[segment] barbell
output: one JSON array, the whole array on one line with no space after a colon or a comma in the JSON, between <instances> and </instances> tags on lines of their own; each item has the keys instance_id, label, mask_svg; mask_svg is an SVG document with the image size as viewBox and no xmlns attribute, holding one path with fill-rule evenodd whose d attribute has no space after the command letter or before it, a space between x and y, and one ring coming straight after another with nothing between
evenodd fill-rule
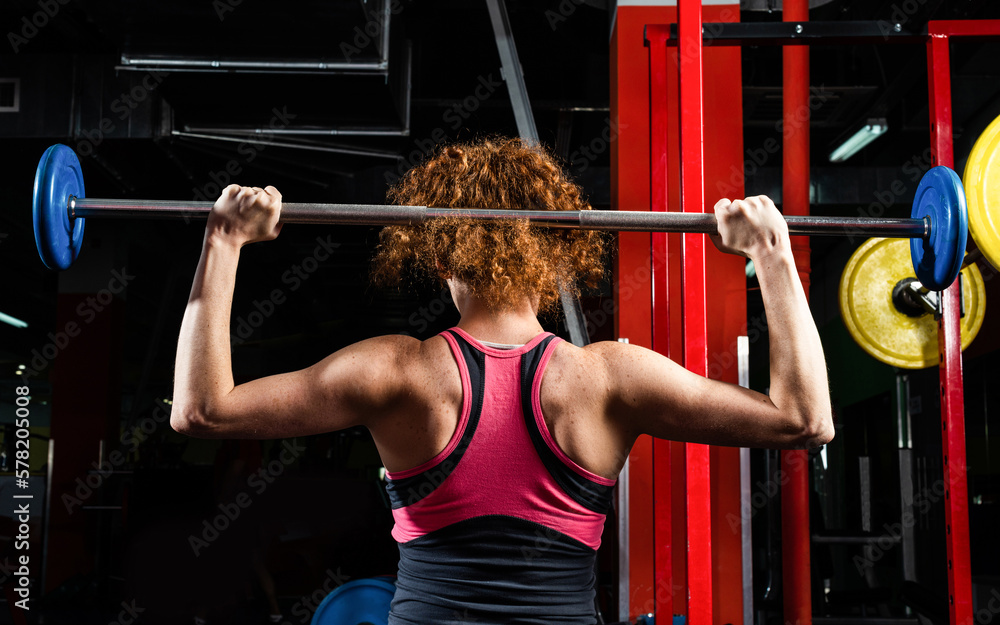
<instances>
[{"instance_id":1,"label":"barbell","mask_svg":"<svg viewBox=\"0 0 1000 625\"><path fill-rule=\"evenodd\" d=\"M851 218L812 216L785 216L792 235L819 235L910 238L912 264L921 283L932 290L944 290L955 280L962 266L968 233L968 217L963 184L954 171L945 167L934 167L923 176L917 191L909 218ZM58 143L48 148L41 158L35 175L33 197L33 222L37 248L44 265L58 271L69 268L80 253L86 218L207 218L213 202L96 199L86 197L81 165L70 147ZM575 211L505 210L388 205L283 203L280 221L290 223L366 225L416 225L431 219L458 217L481 222L520 219L539 226L614 231L683 232L717 234L717 224L713 214L639 211Z\"/></svg>"}]
</instances>

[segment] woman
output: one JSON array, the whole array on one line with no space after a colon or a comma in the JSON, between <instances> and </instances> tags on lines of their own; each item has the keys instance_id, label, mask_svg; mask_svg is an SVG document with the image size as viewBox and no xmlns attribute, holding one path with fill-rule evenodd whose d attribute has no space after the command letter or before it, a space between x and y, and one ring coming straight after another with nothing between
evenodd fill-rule
<instances>
[{"instance_id":1,"label":"woman","mask_svg":"<svg viewBox=\"0 0 1000 625\"><path fill-rule=\"evenodd\" d=\"M381 336L348 346L311 367L234 386L229 349L230 307L241 245L276 238L282 197L275 188L242 188L229 186L213 208L179 340L171 425L180 432L203 437L258 438L302 436L362 425L370 430L385 465L400 551L398 586L390 623L537 622L593 623L593 563L614 481L639 434L717 445L793 448L820 446L834 437L822 347L794 266L785 222L769 199L721 200L714 206L720 232L713 242L724 252L746 255L754 261L771 330L770 396L695 375L662 356L641 347L608 341L579 348L543 332L537 316L557 302L559 288L599 278L604 239L592 232L536 229L519 222L482 225L443 219L421 227L384 229L375 267L382 281L399 279L412 270L446 282L462 318L456 328L424 341L402 336ZM428 206L563 210L590 208L547 151L510 139L444 147L426 162L410 171L390 193L393 202Z\"/></svg>"}]
</instances>

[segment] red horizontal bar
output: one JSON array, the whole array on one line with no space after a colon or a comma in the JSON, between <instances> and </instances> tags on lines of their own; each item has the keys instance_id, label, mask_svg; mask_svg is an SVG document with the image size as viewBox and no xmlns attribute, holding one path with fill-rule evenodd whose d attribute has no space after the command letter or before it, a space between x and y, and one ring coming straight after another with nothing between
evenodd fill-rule
<instances>
[{"instance_id":1,"label":"red horizontal bar","mask_svg":"<svg viewBox=\"0 0 1000 625\"><path fill-rule=\"evenodd\" d=\"M928 34L932 36L939 35L954 37L991 37L1000 36L1000 19L990 20L933 20L928 22Z\"/></svg>"},{"instance_id":2,"label":"red horizontal bar","mask_svg":"<svg viewBox=\"0 0 1000 625\"><path fill-rule=\"evenodd\" d=\"M928 36L943 36L969 38L988 38L1000 36L1000 20L996 19L986 20L933 20L928 23ZM645 27L645 39L650 42L666 42L671 39L670 24L650 24Z\"/></svg>"}]
</instances>

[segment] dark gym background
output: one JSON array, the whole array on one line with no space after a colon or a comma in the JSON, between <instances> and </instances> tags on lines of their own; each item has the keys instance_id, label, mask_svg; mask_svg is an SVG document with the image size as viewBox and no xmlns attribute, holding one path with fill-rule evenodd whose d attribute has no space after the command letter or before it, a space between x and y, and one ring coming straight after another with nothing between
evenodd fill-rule
<instances>
[{"instance_id":1,"label":"dark gym background","mask_svg":"<svg viewBox=\"0 0 1000 625\"><path fill-rule=\"evenodd\" d=\"M179 436L167 424L176 338L201 243L202 223L90 221L80 263L61 275L43 268L35 250L30 220L31 182L40 154L53 142L67 143L81 156L88 196L212 200L227 183L278 186L287 201L382 203L387 185L441 142L517 132L485 2L190 0L180 2L68 0L2 0L0 18L0 184L6 196L0 215L0 311L28 326L0 325L0 586L16 585L12 491L15 387L30 384L32 437L31 620L52 623L146 623L188 623L199 610L214 623L261 623L268 613L260 566L268 572L287 623L306 623L323 595L349 579L395 573L396 554L377 456L366 432L353 430L291 441L202 441ZM237 382L309 365L350 342L387 332L429 337L458 320L440 286L425 283L399 292L370 287L367 274L377 229L287 225L277 241L244 248L233 309L234 365ZM813 457L814 531L879 535L899 519L898 429L908 411L918 488L930 488L941 475L936 370L911 372L905 381L857 348L839 318L836 284L856 241L813 238L811 304L827 350L839 434L824 456ZM861 215L874 204L890 216L906 216L919 174L929 167L925 55L919 46L812 47L812 180L816 214ZM540 137L560 157L598 209L610 208L609 149L617 131L609 112L608 40L613 6L602 0L510 1L507 7ZM919 515L916 570L904 572L898 546L859 568L859 545L813 545L816 616L881 617L945 624L943 510L935 499ZM991 308L980 336L964 354L974 582L980 608L999 584L1000 448L995 440L998 328ZM743 93L747 194L766 193L781 202L780 157L773 152L781 110L781 48L745 47ZM956 168L960 173L973 142L1000 110L1000 43L962 43L952 50ZM1000 9L992 0L817 0L811 20L900 20L917 31L930 19L998 18ZM778 497L754 514L756 605L759 623L781 620ZM828 163L829 150L863 120L885 117L890 133L843 164ZM592 340L615 340L608 285L582 298ZM611 616L617 590L613 515L603 547L600 598ZM779 21L778 0L744 0L742 20ZM753 387L767 385L767 341L757 340L752 347ZM215 72L206 59L272 64L266 73ZM774 470L774 453L754 452L754 482ZM748 323L763 328L763 312L750 277ZM986 273L989 307L1000 303L996 273ZM893 179L907 182L906 193L887 198L878 194ZM72 298L80 291L107 298L87 305ZM48 517L42 504L51 470L53 484ZM67 319L82 327L79 337L65 336ZM316 68L319 62L354 65L338 71ZM0 622L13 622L9 603L0 607ZM231 512L241 494L251 503ZM546 325L565 336L560 319Z\"/></svg>"}]
</instances>

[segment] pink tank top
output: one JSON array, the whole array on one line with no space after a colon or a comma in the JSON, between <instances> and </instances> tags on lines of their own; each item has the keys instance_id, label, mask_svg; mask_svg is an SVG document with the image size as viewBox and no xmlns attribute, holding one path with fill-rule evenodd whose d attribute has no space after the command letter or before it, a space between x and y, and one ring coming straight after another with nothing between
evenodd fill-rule
<instances>
[{"instance_id":1,"label":"pink tank top","mask_svg":"<svg viewBox=\"0 0 1000 625\"><path fill-rule=\"evenodd\" d=\"M456 327L442 333L452 350L461 376L463 400L458 426L445 449L426 463L405 471L388 473L387 487L395 522L392 533L400 548L399 572L390 623L447 623L456 612L476 606L469 614L486 621L515 622L514 616L532 615L577 624L593 622L593 565L616 482L583 469L560 449L547 428L541 409L540 390L545 369L560 339L545 332L519 348L507 350L486 346Z\"/></svg>"}]
</instances>

